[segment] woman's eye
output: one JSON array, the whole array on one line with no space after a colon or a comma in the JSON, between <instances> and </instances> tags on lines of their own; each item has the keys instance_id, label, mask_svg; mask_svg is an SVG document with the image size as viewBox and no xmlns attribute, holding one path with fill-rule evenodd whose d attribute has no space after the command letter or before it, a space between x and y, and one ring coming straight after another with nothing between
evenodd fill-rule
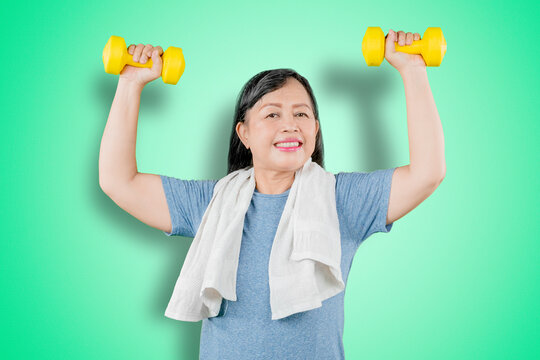
<instances>
[{"instance_id":1,"label":"woman's eye","mask_svg":"<svg viewBox=\"0 0 540 360\"><path fill-rule=\"evenodd\" d=\"M277 113L271 113L266 116L267 117L275 118L274 117L273 115L279 116L278 115ZM298 113L295 115L304 115L306 117L310 117L305 113Z\"/></svg>"}]
</instances>

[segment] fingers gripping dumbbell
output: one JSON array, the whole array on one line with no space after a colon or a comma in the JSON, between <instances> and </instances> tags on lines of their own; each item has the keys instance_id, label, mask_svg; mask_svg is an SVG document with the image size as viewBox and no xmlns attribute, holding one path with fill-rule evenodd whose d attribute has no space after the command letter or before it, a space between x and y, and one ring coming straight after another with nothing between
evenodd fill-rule
<instances>
[{"instance_id":1,"label":"fingers gripping dumbbell","mask_svg":"<svg viewBox=\"0 0 540 360\"><path fill-rule=\"evenodd\" d=\"M411 45L400 46L395 42L395 50L401 52L412 54L421 54L427 66L440 66L447 49L447 44L440 27L428 27L421 40L414 40ZM362 42L362 51L366 62L368 66L379 66L383 61L385 53L385 35L380 27L368 27Z\"/></svg>"},{"instance_id":2,"label":"fingers gripping dumbbell","mask_svg":"<svg viewBox=\"0 0 540 360\"><path fill-rule=\"evenodd\" d=\"M125 41L122 37L112 35L109 39L104 48L102 56L105 70L108 73L118 75L126 65L144 68L152 68L152 60L150 59L144 64L133 61L133 56L128 53ZM162 55L163 64L161 77L164 83L175 85L183 74L185 66L185 62L181 48L170 46Z\"/></svg>"}]
</instances>

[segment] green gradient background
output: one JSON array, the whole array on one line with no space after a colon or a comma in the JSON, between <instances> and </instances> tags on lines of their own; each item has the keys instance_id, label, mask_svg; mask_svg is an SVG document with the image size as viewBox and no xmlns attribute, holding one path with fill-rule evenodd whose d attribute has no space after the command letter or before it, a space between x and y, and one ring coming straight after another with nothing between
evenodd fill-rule
<instances>
[{"instance_id":1,"label":"green gradient background","mask_svg":"<svg viewBox=\"0 0 540 360\"><path fill-rule=\"evenodd\" d=\"M2 148L1 333L0 357L8 359L197 359L201 323L178 322L163 315L192 239L167 236L126 213L104 194L97 183L99 146L119 77L105 73L100 54L110 35L120 35L128 42L183 47L187 68L177 86L165 85L159 78L143 90L138 129L137 152L138 171L192 179L218 179L226 174L227 150L235 99L242 85L255 73L269 68L292 67L310 80L319 104L328 171L366 171L408 164L409 156L405 95L401 76L385 60L379 68L367 68L361 53L361 41L367 26L423 33L428 26L441 26L449 47L441 67L428 69L428 77L444 129L447 176L439 188L417 208L396 222L390 234L375 234L363 243L355 257L346 292L344 345L347 359L536 359L540 357L539 210L538 83L539 79L537 35L538 5L532 1L481 1L382 3L350 1L270 2L258 5L254 2L124 1L83 3L51 1L29 5L13 2L1 5L4 67L2 79L3 128L0 133Z\"/></svg>"}]
</instances>

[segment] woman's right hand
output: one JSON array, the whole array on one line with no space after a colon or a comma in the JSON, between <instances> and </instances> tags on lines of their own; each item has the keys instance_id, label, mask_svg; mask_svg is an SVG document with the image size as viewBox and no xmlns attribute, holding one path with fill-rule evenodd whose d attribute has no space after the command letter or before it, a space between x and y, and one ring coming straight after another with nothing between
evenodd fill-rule
<instances>
[{"instance_id":1,"label":"woman's right hand","mask_svg":"<svg viewBox=\"0 0 540 360\"><path fill-rule=\"evenodd\" d=\"M162 68L162 61L161 56L163 53L163 49L159 46L154 47L148 43L147 45L141 44L136 45L132 44L127 49L129 54L133 56L133 61L143 64L147 63L148 59L151 58L152 62L152 68L142 68L126 65L120 73L120 78L137 84L143 86L161 76Z\"/></svg>"}]
</instances>

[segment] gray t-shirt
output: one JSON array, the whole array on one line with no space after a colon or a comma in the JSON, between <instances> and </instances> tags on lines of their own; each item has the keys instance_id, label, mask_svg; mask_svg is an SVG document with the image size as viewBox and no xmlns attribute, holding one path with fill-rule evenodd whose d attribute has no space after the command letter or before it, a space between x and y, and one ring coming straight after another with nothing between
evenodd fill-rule
<instances>
[{"instance_id":1,"label":"gray t-shirt","mask_svg":"<svg viewBox=\"0 0 540 360\"><path fill-rule=\"evenodd\" d=\"M344 359L343 339L344 317L344 298L345 290L322 302L322 307L294 314L278 320L271 320L270 297L268 265L272 244L290 189L281 194L262 194L255 190L245 218L237 274L236 302L223 299L220 313L215 317L203 319L200 342L200 360L285 359ZM341 263L342 278L346 285L354 254L363 240L377 232L389 232L393 224L386 225L386 221L392 177L395 167L366 173L356 172L341 172L336 174L336 203L340 228L342 252ZM184 180L161 175L162 182L172 222L172 233L163 232L168 236L175 235L194 237L213 194L214 186L218 180Z\"/></svg>"}]
</instances>

